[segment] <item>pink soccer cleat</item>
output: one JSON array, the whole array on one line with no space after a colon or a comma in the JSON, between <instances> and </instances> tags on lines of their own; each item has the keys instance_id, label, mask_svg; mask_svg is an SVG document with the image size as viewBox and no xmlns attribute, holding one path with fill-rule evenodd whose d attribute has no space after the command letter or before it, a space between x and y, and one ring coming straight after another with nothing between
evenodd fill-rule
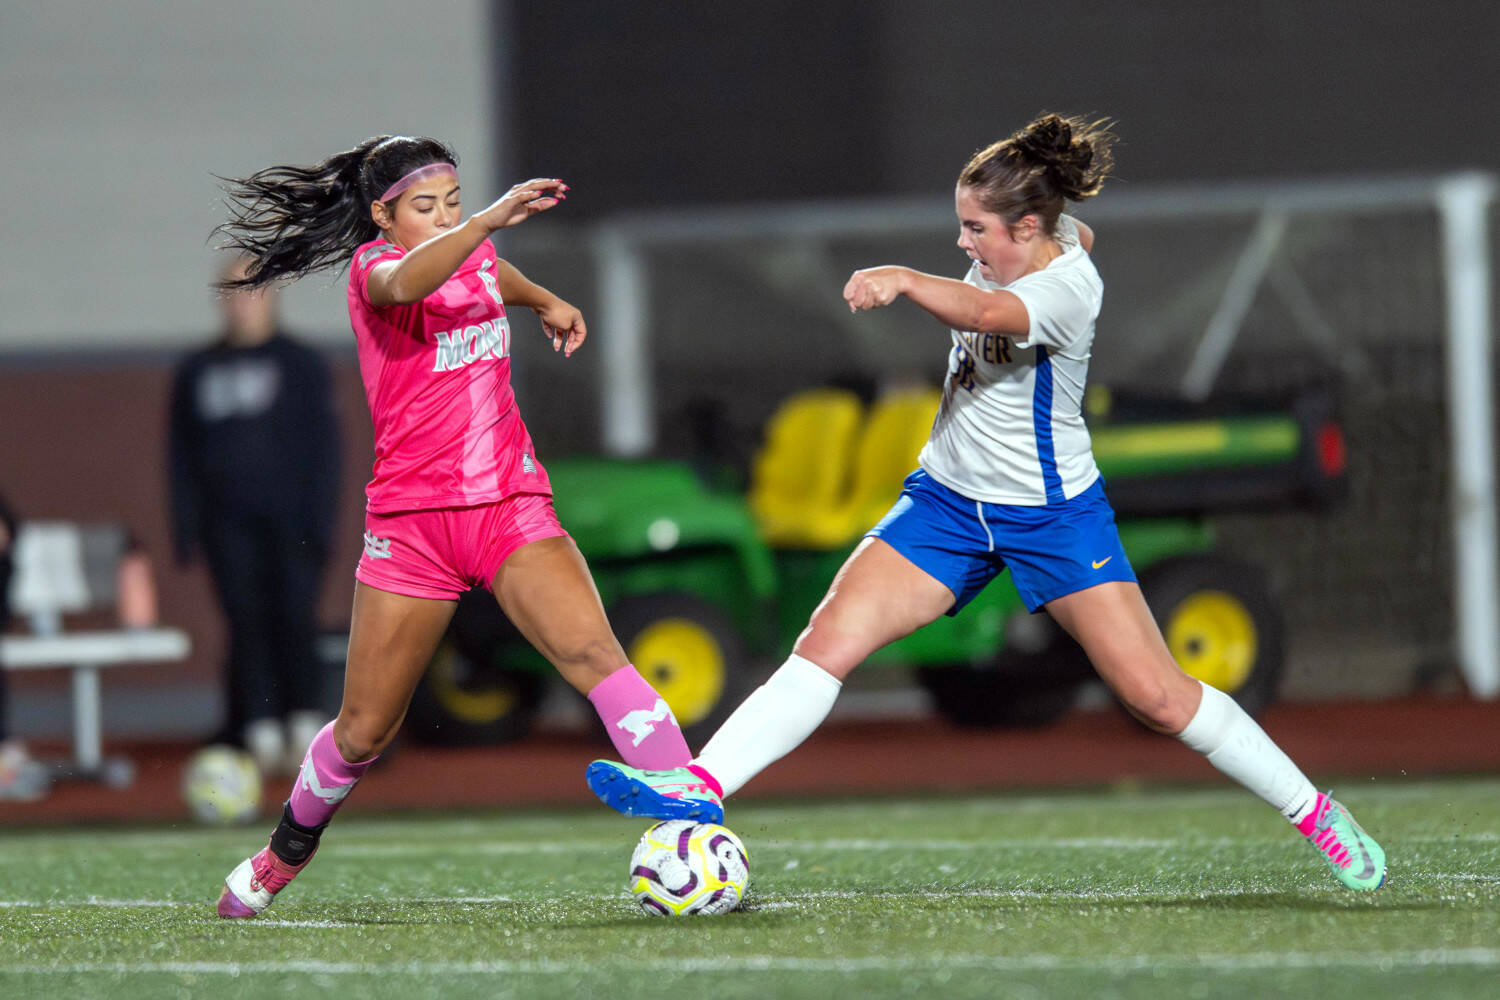
<instances>
[{"instance_id":1,"label":"pink soccer cleat","mask_svg":"<svg viewBox=\"0 0 1500 1000\"><path fill-rule=\"evenodd\" d=\"M239 864L227 878L217 905L218 914L225 918L240 918L254 916L264 911L272 902L275 896L305 867L311 856L298 865L290 865L275 855L269 846Z\"/></svg>"}]
</instances>

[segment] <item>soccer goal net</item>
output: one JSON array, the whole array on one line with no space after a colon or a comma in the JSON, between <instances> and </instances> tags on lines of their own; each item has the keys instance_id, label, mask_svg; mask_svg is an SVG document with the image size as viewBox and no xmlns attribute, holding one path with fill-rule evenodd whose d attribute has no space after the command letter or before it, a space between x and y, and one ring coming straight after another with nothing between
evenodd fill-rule
<instances>
[{"instance_id":1,"label":"soccer goal net","mask_svg":"<svg viewBox=\"0 0 1500 1000\"><path fill-rule=\"evenodd\" d=\"M1471 691L1489 697L1498 691L1492 320L1494 176L1464 174L1434 177L1136 188L1118 182L1075 212L1098 232L1094 256L1106 286L1089 381L1114 390L1198 401L1228 394L1281 394L1318 384L1336 392L1348 444L1349 500L1328 514L1253 512L1216 518L1222 544L1270 568L1290 625L1287 696L1392 695L1457 667ZM723 208L621 215L576 236L571 249L535 244L540 266L556 268L558 287L580 285L579 264L592 271L591 294L583 294L597 354L570 377L594 382L598 389L559 394L555 386L524 393L527 408L567 407L538 425L586 415L598 438L560 442L621 455L692 453L707 436L744 452L777 402L799 389L840 381L875 387L942 379L948 342L945 332L909 303L851 317L839 294L852 269L891 262L958 277L966 270L951 203L942 198ZM579 236L593 249L587 262L576 251Z\"/></svg>"}]
</instances>

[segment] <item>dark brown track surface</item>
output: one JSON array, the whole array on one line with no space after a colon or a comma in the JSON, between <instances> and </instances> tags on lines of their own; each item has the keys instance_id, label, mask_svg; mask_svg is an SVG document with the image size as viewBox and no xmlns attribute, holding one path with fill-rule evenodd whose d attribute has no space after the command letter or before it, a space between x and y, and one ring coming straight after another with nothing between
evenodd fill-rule
<instances>
[{"instance_id":1,"label":"dark brown track surface","mask_svg":"<svg viewBox=\"0 0 1500 1000\"><path fill-rule=\"evenodd\" d=\"M974 730L954 727L937 718L828 724L799 749L764 772L735 801L796 797L1061 788L1147 782L1211 784L1224 781L1204 759L1172 740L1152 735L1116 710L1075 711L1049 727L1024 730ZM1278 705L1266 711L1261 724L1314 781L1350 792L1363 785L1445 774L1500 774L1500 701L1480 702L1464 697L1437 696L1386 701ZM596 756L608 756L608 746L584 733L544 733L508 746L465 749L433 749L405 742L368 774L349 804L360 813L480 807L585 806L595 802L583 783L584 766ZM107 754L129 756L139 769L134 786L120 791L77 779L59 783L44 801L24 804L0 802L0 829L85 822L186 821L177 785L185 760L196 747L184 744L108 744ZM268 816L285 796L289 779L274 779L267 786Z\"/></svg>"}]
</instances>

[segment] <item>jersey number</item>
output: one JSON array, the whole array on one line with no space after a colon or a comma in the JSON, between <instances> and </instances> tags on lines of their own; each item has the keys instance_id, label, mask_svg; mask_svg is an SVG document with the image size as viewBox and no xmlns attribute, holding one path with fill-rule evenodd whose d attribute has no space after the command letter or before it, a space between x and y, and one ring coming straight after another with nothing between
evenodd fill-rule
<instances>
[{"instance_id":1,"label":"jersey number","mask_svg":"<svg viewBox=\"0 0 1500 1000\"><path fill-rule=\"evenodd\" d=\"M975 385L974 377L976 366L972 358L964 348L960 346L955 348L956 366L952 378L957 387L973 392Z\"/></svg>"},{"instance_id":2,"label":"jersey number","mask_svg":"<svg viewBox=\"0 0 1500 1000\"><path fill-rule=\"evenodd\" d=\"M1012 364L1011 345L1008 335L982 334L979 339L978 348L985 362L989 363ZM955 346L957 365L952 377L957 386L971 392L975 390L975 379L976 363L967 349L962 346Z\"/></svg>"}]
</instances>

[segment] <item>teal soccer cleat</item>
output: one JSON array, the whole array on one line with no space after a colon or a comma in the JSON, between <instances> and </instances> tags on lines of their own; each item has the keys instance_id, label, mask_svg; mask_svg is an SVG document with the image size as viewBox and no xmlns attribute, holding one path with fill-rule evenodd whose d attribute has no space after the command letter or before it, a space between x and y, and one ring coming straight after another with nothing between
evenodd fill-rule
<instances>
[{"instance_id":1,"label":"teal soccer cleat","mask_svg":"<svg viewBox=\"0 0 1500 1000\"><path fill-rule=\"evenodd\" d=\"M1338 879L1349 889L1369 891L1379 888L1385 880L1387 870L1385 851L1356 822L1345 807L1333 799L1330 794L1319 793L1316 809L1298 827L1323 858Z\"/></svg>"},{"instance_id":2,"label":"teal soccer cleat","mask_svg":"<svg viewBox=\"0 0 1500 1000\"><path fill-rule=\"evenodd\" d=\"M589 765L586 772L587 784L600 800L624 815L649 817L661 820L681 819L701 823L723 823L722 798L705 779L686 767L657 771L636 769L614 761L596 760Z\"/></svg>"}]
</instances>

